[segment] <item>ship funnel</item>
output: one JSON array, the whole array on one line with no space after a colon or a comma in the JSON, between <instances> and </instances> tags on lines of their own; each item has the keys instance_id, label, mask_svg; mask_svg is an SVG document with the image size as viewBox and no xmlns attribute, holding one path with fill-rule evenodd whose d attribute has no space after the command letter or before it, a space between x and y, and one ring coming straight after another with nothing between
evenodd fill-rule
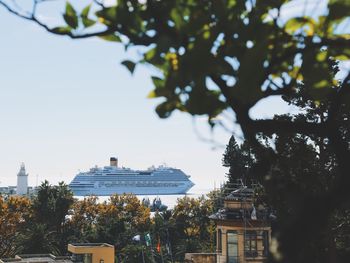
<instances>
[{"instance_id":1,"label":"ship funnel","mask_svg":"<svg viewBox=\"0 0 350 263\"><path fill-rule=\"evenodd\" d=\"M110 160L110 166L118 167L118 159L115 157L111 157Z\"/></svg>"}]
</instances>

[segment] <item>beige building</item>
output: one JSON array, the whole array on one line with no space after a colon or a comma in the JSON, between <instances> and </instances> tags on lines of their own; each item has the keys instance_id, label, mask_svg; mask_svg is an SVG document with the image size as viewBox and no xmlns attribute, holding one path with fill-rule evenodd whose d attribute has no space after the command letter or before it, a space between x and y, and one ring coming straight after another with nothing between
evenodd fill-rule
<instances>
[{"instance_id":1,"label":"beige building","mask_svg":"<svg viewBox=\"0 0 350 263\"><path fill-rule=\"evenodd\" d=\"M269 245L271 237L270 212L263 207L255 208L253 202L254 190L246 187L241 187L227 196L224 201L224 208L220 210L210 218L216 222L217 230L217 255L216 262L219 263L247 263L245 262L256 263L263 262L269 254Z\"/></svg>"},{"instance_id":2,"label":"beige building","mask_svg":"<svg viewBox=\"0 0 350 263\"><path fill-rule=\"evenodd\" d=\"M271 215L270 211L261 206L256 208L254 205L254 190L243 186L230 193L224 200L224 207L210 217L216 224L216 245L217 249L216 254L202 253L187 253L184 259L188 262L199 263L263 263L269 254L269 245L271 238L271 227L270 223Z\"/></svg>"},{"instance_id":3,"label":"beige building","mask_svg":"<svg viewBox=\"0 0 350 263\"><path fill-rule=\"evenodd\" d=\"M94 263L114 263L115 255L114 247L115 246L104 243L82 243L78 244L69 244L68 247L68 251L72 253L72 257L71 258L73 262Z\"/></svg>"}]
</instances>

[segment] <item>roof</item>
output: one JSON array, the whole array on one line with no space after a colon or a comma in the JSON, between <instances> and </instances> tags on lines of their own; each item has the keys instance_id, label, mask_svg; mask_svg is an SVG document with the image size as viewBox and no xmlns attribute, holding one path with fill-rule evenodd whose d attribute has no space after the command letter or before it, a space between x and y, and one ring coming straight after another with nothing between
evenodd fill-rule
<instances>
[{"instance_id":1,"label":"roof","mask_svg":"<svg viewBox=\"0 0 350 263\"><path fill-rule=\"evenodd\" d=\"M252 199L254 194L254 190L250 188L245 187L247 186L242 186L242 187L237 189L233 191L227 196L226 195L225 200L241 200Z\"/></svg>"},{"instance_id":2,"label":"roof","mask_svg":"<svg viewBox=\"0 0 350 263\"><path fill-rule=\"evenodd\" d=\"M70 246L79 247L113 247L115 246L105 243L73 243L69 245L72 245Z\"/></svg>"},{"instance_id":3,"label":"roof","mask_svg":"<svg viewBox=\"0 0 350 263\"><path fill-rule=\"evenodd\" d=\"M49 263L53 262L58 263L72 263L72 261L69 256L55 256L51 254L25 254L23 255L18 255L17 254L15 258L10 258L0 259L0 263L14 262L15 263Z\"/></svg>"},{"instance_id":4,"label":"roof","mask_svg":"<svg viewBox=\"0 0 350 263\"><path fill-rule=\"evenodd\" d=\"M246 219L251 220L260 220L269 221L275 218L271 211L267 209L263 209L259 210L252 207L251 209L231 209L223 208L219 210L215 213L209 216L210 219L215 220L242 220Z\"/></svg>"},{"instance_id":5,"label":"roof","mask_svg":"<svg viewBox=\"0 0 350 263\"><path fill-rule=\"evenodd\" d=\"M234 206L232 207L228 205L220 209L215 213L208 217L213 220L232 220L236 221L236 220L240 221L248 219L249 220L256 220L271 221L275 217L270 209L262 207L255 208L253 201L254 193L254 189L250 188L246 186L241 186L236 189L224 198L226 204L233 203L229 201L237 201L244 205L238 207Z\"/></svg>"}]
</instances>

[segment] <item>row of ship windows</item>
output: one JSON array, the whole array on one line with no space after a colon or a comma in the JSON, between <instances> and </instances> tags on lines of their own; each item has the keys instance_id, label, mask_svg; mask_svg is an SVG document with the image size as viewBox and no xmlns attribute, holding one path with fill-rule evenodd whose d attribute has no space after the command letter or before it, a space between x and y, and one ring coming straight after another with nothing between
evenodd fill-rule
<instances>
[{"instance_id":1,"label":"row of ship windows","mask_svg":"<svg viewBox=\"0 0 350 263\"><path fill-rule=\"evenodd\" d=\"M100 187L106 186L105 187L123 186L128 186L145 187L175 187L179 186L179 184L173 183L146 183L148 184L140 183L130 183L126 182L128 183L110 183L99 184Z\"/></svg>"},{"instance_id":2,"label":"row of ship windows","mask_svg":"<svg viewBox=\"0 0 350 263\"><path fill-rule=\"evenodd\" d=\"M125 186L142 187L177 187L181 184L171 183L154 183L150 184L134 183L133 184L129 183L118 183L120 184L112 183L105 183L103 184L99 184L99 187L117 187L115 186L121 187ZM95 186L91 185L71 185L71 187L84 188L92 188Z\"/></svg>"},{"instance_id":3,"label":"row of ship windows","mask_svg":"<svg viewBox=\"0 0 350 263\"><path fill-rule=\"evenodd\" d=\"M148 177L142 176L136 175L138 176L128 176L130 175L125 176L112 175L108 176L86 176L82 177L78 176L74 179L77 180L92 180L90 179L99 180L112 179L116 180L121 179L132 179L130 180L139 179L150 180L150 178ZM188 179L187 177L183 176L176 176L170 175L172 176L153 176L152 179L153 180L158 178L161 179L171 180L172 178L176 180L181 180Z\"/></svg>"},{"instance_id":4,"label":"row of ship windows","mask_svg":"<svg viewBox=\"0 0 350 263\"><path fill-rule=\"evenodd\" d=\"M182 175L182 173L174 173L162 172L147 173L129 172L128 173L122 172L116 172L104 171L101 173L102 172L85 173L81 173L78 175L85 175L89 176L98 175L98 176L105 175L144 175L148 176L159 175L169 175L173 174L176 175Z\"/></svg>"},{"instance_id":5,"label":"row of ship windows","mask_svg":"<svg viewBox=\"0 0 350 263\"><path fill-rule=\"evenodd\" d=\"M161 181L153 181L149 182L137 181L120 181L116 182L102 182L97 185L101 186L118 185L134 185L138 184L143 185L161 185L168 184L175 185L179 185L179 183L175 182L167 182L165 183Z\"/></svg>"},{"instance_id":6,"label":"row of ship windows","mask_svg":"<svg viewBox=\"0 0 350 263\"><path fill-rule=\"evenodd\" d=\"M179 184L179 182L174 180L175 181L107 181L99 182L99 185L114 184L146 184L144 185L153 184ZM71 183L71 185L94 185L95 182L93 182L89 181L89 182L82 183L78 182Z\"/></svg>"},{"instance_id":7,"label":"row of ship windows","mask_svg":"<svg viewBox=\"0 0 350 263\"><path fill-rule=\"evenodd\" d=\"M189 181L187 180L182 180L174 178L170 178L162 180L162 178L153 178L153 180L146 180L143 178L136 178L132 179L126 178L121 178L118 180L114 180L110 178L106 178L98 180L91 180L91 178L89 178L89 180L74 179L72 183L78 183L76 184L83 183L81 184L100 182L141 182L145 183L152 182L163 182L165 181L170 183L175 182L180 182Z\"/></svg>"}]
</instances>

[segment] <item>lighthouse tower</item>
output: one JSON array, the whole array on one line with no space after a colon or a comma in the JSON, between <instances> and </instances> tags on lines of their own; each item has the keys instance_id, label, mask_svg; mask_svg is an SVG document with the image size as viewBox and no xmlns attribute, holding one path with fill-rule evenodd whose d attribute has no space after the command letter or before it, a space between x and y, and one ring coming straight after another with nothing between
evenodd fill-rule
<instances>
[{"instance_id":1,"label":"lighthouse tower","mask_svg":"<svg viewBox=\"0 0 350 263\"><path fill-rule=\"evenodd\" d=\"M26 195L28 192L28 174L26 174L25 166L22 162L19 173L17 175L17 195Z\"/></svg>"}]
</instances>

